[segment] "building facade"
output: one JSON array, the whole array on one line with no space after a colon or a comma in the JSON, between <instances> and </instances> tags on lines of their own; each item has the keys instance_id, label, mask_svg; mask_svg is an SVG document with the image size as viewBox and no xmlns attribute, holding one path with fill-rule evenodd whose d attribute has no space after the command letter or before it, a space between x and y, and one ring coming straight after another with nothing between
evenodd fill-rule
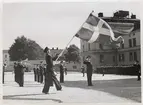
<instances>
[{"instance_id":1,"label":"building facade","mask_svg":"<svg viewBox=\"0 0 143 105\"><path fill-rule=\"evenodd\" d=\"M116 27L117 23L120 24L127 24L122 27L119 28L123 29L121 28L127 28L128 26L128 24L133 23L134 24L134 28L133 29L130 33L125 35L121 34L120 34L124 39L124 43L118 48L113 48L113 46L105 45L102 44L98 42L90 43L87 42L82 40L80 41L81 53L81 61L85 60L86 56L90 55L92 59L92 63L95 69L100 66L105 65L115 66L120 65L129 65L133 64L135 60L139 60L137 61L141 62L140 39L140 20L138 19L136 19L135 15L130 18L129 17L119 18L112 16L114 17L101 17L104 16L100 13L101 18L108 23L111 27L111 28ZM117 35L118 37L117 33L114 33L116 37ZM99 17L99 14L98 15Z\"/></svg>"},{"instance_id":2,"label":"building facade","mask_svg":"<svg viewBox=\"0 0 143 105\"><path fill-rule=\"evenodd\" d=\"M8 51L9 50L3 50L3 62L5 63L9 63L10 59L10 57Z\"/></svg>"}]
</instances>

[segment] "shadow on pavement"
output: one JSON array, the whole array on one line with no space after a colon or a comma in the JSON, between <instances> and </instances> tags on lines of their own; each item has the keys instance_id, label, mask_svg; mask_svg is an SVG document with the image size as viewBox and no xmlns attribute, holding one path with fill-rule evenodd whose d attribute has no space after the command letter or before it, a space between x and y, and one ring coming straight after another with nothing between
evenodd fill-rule
<instances>
[{"instance_id":1,"label":"shadow on pavement","mask_svg":"<svg viewBox=\"0 0 143 105\"><path fill-rule=\"evenodd\" d=\"M16 96L29 96L42 95L46 95L44 94L40 93L42 94L27 94L15 95L11 95L3 96L3 99L6 100L50 100L55 102L62 103L62 101L58 99L46 98L31 98L19 97ZM49 93L52 94L56 94L54 93Z\"/></svg>"},{"instance_id":2,"label":"shadow on pavement","mask_svg":"<svg viewBox=\"0 0 143 105\"><path fill-rule=\"evenodd\" d=\"M24 87L43 87L44 83L43 85L39 83L39 84L28 83L24 83ZM17 83L13 84L7 84L9 83L5 84L7 83L3 84L3 86L8 86L15 87L19 87L19 85Z\"/></svg>"},{"instance_id":3,"label":"shadow on pavement","mask_svg":"<svg viewBox=\"0 0 143 105\"><path fill-rule=\"evenodd\" d=\"M126 98L137 102L141 102L141 81L137 81L135 78L132 78L128 79L124 79L108 80L93 80L93 85L95 86L87 86L87 81L82 81L84 80L78 81L65 81L65 83L61 85L68 87L74 87L86 89L91 89L104 92L109 93L116 96Z\"/></svg>"}]
</instances>

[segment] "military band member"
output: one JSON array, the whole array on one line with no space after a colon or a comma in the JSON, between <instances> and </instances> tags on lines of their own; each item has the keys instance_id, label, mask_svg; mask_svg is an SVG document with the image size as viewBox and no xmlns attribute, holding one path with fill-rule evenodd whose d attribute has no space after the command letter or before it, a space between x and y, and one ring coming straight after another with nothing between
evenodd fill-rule
<instances>
[{"instance_id":1,"label":"military band member","mask_svg":"<svg viewBox=\"0 0 143 105\"><path fill-rule=\"evenodd\" d=\"M63 61L61 61L60 64L60 83L64 83L64 70Z\"/></svg>"},{"instance_id":2,"label":"military band member","mask_svg":"<svg viewBox=\"0 0 143 105\"><path fill-rule=\"evenodd\" d=\"M38 64L37 67L37 82L40 82L40 69Z\"/></svg>"},{"instance_id":3,"label":"military band member","mask_svg":"<svg viewBox=\"0 0 143 105\"><path fill-rule=\"evenodd\" d=\"M14 62L14 75L15 73L14 78L15 82L19 84L18 73L18 68L17 67L18 63L16 62Z\"/></svg>"},{"instance_id":4,"label":"military band member","mask_svg":"<svg viewBox=\"0 0 143 105\"><path fill-rule=\"evenodd\" d=\"M138 76L137 80L140 81L141 79L140 75L141 77L141 67L139 63L139 61L135 61L134 66L135 70L137 70L137 76Z\"/></svg>"},{"instance_id":5,"label":"military band member","mask_svg":"<svg viewBox=\"0 0 143 105\"><path fill-rule=\"evenodd\" d=\"M24 86L24 73L25 65L23 65L21 60L20 59L17 65L17 70L18 68L17 73L17 75L19 86L22 87Z\"/></svg>"},{"instance_id":6,"label":"military band member","mask_svg":"<svg viewBox=\"0 0 143 105\"><path fill-rule=\"evenodd\" d=\"M44 52L46 55L45 60L46 58L46 67L45 80L44 87L42 91L43 93L48 94L50 86L52 83L53 82L54 82L57 90L61 90L62 88L59 82L55 76L53 69L53 63L51 55L49 54L50 52L49 48L47 46L44 50Z\"/></svg>"},{"instance_id":7,"label":"military band member","mask_svg":"<svg viewBox=\"0 0 143 105\"><path fill-rule=\"evenodd\" d=\"M3 66L3 76L2 74L3 81L3 85L4 83L4 76L6 65L6 63L4 63Z\"/></svg>"},{"instance_id":8,"label":"military band member","mask_svg":"<svg viewBox=\"0 0 143 105\"><path fill-rule=\"evenodd\" d=\"M87 78L88 86L93 86L92 81L92 76L93 68L91 62L91 57L89 55L83 63L86 65L87 71L86 69L87 73Z\"/></svg>"},{"instance_id":9,"label":"military band member","mask_svg":"<svg viewBox=\"0 0 143 105\"><path fill-rule=\"evenodd\" d=\"M39 67L40 73L40 83L43 83L43 68L42 61Z\"/></svg>"},{"instance_id":10,"label":"military band member","mask_svg":"<svg viewBox=\"0 0 143 105\"><path fill-rule=\"evenodd\" d=\"M34 74L34 81L36 81L36 68L35 67L33 68Z\"/></svg>"},{"instance_id":11,"label":"military band member","mask_svg":"<svg viewBox=\"0 0 143 105\"><path fill-rule=\"evenodd\" d=\"M36 76L36 80L38 83L38 65L35 65L35 70Z\"/></svg>"},{"instance_id":12,"label":"military band member","mask_svg":"<svg viewBox=\"0 0 143 105\"><path fill-rule=\"evenodd\" d=\"M83 65L81 68L81 72L83 73L83 78L85 75L85 69Z\"/></svg>"}]
</instances>

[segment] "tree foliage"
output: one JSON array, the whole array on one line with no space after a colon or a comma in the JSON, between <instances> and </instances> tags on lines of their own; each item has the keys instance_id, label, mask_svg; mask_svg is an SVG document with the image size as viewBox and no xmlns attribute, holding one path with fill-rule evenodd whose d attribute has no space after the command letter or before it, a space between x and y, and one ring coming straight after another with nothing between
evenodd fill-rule
<instances>
[{"instance_id":1,"label":"tree foliage","mask_svg":"<svg viewBox=\"0 0 143 105\"><path fill-rule=\"evenodd\" d=\"M74 61L75 63L75 61L79 62L80 60L80 54L79 56L80 52L79 48L75 45L73 44L74 45L70 45L67 49L66 53L64 54L66 62L67 61Z\"/></svg>"},{"instance_id":2,"label":"tree foliage","mask_svg":"<svg viewBox=\"0 0 143 105\"><path fill-rule=\"evenodd\" d=\"M43 49L34 41L30 39L25 38L27 37L22 36L21 37L17 37L15 40L15 41L12 45L9 50L10 59L13 61L19 60L21 59L23 60L27 58L30 60L43 59L44 57Z\"/></svg>"}]
</instances>

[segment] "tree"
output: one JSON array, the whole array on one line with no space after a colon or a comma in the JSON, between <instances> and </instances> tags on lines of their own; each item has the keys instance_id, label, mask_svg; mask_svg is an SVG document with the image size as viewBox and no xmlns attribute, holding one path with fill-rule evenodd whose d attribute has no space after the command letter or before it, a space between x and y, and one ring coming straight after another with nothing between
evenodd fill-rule
<instances>
[{"instance_id":1,"label":"tree","mask_svg":"<svg viewBox=\"0 0 143 105\"><path fill-rule=\"evenodd\" d=\"M79 62L80 61L80 57L79 52L80 54L79 49L76 45L72 44L74 45L70 45L67 49L66 53L64 54L66 62L67 61L74 61L75 63L75 61Z\"/></svg>"},{"instance_id":2,"label":"tree","mask_svg":"<svg viewBox=\"0 0 143 105\"><path fill-rule=\"evenodd\" d=\"M44 53L42 48L34 41L30 39L25 38L27 37L22 36L21 37L17 37L15 40L15 41L10 48L8 52L10 56L10 58L13 62L14 61L22 59L23 60L27 58L30 60L43 59L44 57Z\"/></svg>"}]
</instances>

